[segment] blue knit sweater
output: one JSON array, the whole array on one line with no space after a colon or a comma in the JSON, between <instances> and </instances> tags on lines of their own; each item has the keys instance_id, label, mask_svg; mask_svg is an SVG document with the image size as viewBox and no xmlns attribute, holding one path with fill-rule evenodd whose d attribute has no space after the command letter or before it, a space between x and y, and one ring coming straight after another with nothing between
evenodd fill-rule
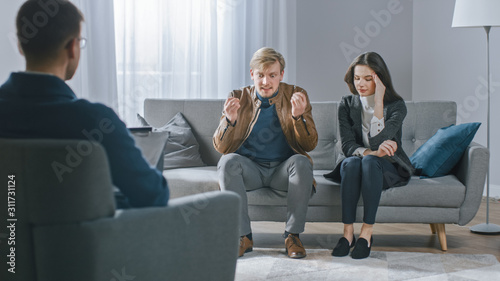
<instances>
[{"instance_id":1,"label":"blue knit sweater","mask_svg":"<svg viewBox=\"0 0 500 281\"><path fill-rule=\"evenodd\" d=\"M257 95L261 102L260 112L257 120L249 136L240 148L235 152L251 159L256 162L281 162L287 159L295 153L290 147L282 130L276 110L275 105L270 105L268 98L263 98L257 92ZM279 93L277 92L272 96L274 97Z\"/></svg>"}]
</instances>

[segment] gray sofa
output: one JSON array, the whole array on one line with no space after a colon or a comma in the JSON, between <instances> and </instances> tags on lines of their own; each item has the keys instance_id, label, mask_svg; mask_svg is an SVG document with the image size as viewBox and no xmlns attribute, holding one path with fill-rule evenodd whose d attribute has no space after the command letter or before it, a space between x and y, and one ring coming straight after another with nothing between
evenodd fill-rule
<instances>
[{"instance_id":1,"label":"gray sofa","mask_svg":"<svg viewBox=\"0 0 500 281\"><path fill-rule=\"evenodd\" d=\"M481 201L489 159L489 152L484 146L472 142L451 174L443 177L422 179L414 176L407 186L393 188L383 191L376 221L380 223L419 223L430 224L433 233L438 232L442 250L447 250L444 224L454 224L465 225L475 216ZM160 127L168 121L178 112L182 112L190 124L199 143L201 157L208 166L165 170L164 175L170 184L172 196L177 197L219 189L216 165L221 155L213 148L212 137L220 118L224 100L182 100L146 99L144 106L145 119L154 127ZM314 162L314 175L317 182L317 193L313 195L310 201L307 216L308 222L341 222L341 205L339 184L327 180L322 176L333 169L340 151L340 139L338 130L337 115L338 102L312 102L313 114L319 137L318 146L310 153ZM448 101L408 101L407 105L408 113L404 122L403 135L403 147L409 157L440 128L454 124L456 120L456 103ZM251 219L255 221L284 221L286 217L286 194L265 189L248 192L249 211ZM358 211L357 221L361 221L362 212ZM358 208L362 208L361 199Z\"/></svg>"},{"instance_id":2,"label":"gray sofa","mask_svg":"<svg viewBox=\"0 0 500 281\"><path fill-rule=\"evenodd\" d=\"M232 192L211 192L170 200L167 207L156 207L120 210L116 210L107 158L103 146L83 140L14 140L0 139L0 168L2 180L0 191L0 219L2 226L0 233L0 280L38 281L75 280L87 281L98 280L148 280L152 281L167 280L234 280L238 247L239 197ZM69 168L59 180L53 169L56 162ZM14 266L15 274L7 271ZM8 194L8 184L14 193ZM11 203L8 210L7 195ZM5 228L14 223L15 228Z\"/></svg>"}]
</instances>

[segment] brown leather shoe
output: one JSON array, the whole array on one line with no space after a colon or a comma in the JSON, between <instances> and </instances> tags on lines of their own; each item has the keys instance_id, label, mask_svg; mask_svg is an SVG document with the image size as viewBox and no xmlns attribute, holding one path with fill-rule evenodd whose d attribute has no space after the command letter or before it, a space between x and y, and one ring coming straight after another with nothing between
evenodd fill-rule
<instances>
[{"instance_id":1,"label":"brown leather shoe","mask_svg":"<svg viewBox=\"0 0 500 281\"><path fill-rule=\"evenodd\" d=\"M301 241L297 235L289 234L285 241L286 252L290 258L302 258L306 257L306 252L304 247L303 246Z\"/></svg>"},{"instance_id":2,"label":"brown leather shoe","mask_svg":"<svg viewBox=\"0 0 500 281\"><path fill-rule=\"evenodd\" d=\"M240 237L239 256L240 257L244 255L244 253L251 252L253 249L253 241L248 238L247 236L242 236L244 237Z\"/></svg>"}]
</instances>

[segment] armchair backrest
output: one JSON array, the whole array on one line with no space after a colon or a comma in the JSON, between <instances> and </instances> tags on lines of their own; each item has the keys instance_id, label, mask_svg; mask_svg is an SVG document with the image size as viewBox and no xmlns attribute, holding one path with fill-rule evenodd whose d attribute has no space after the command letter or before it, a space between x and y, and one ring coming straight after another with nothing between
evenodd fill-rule
<instances>
[{"instance_id":1,"label":"armchair backrest","mask_svg":"<svg viewBox=\"0 0 500 281\"><path fill-rule=\"evenodd\" d=\"M0 170L1 176L0 199L0 221L2 225L1 233L7 231L6 239L0 236L0 253L15 253L15 258L2 254L0 258L1 269L0 280L7 280L3 276L9 272L4 268L12 259L15 263L17 280L36 280L35 246L33 231L39 226L74 223L106 217L112 217L115 212L115 206L113 190L106 152L100 144L86 140L18 139L0 139ZM3 224L13 227L6 229ZM13 246L15 251L10 251ZM9 242L14 240L15 244ZM11 238L8 243L7 238Z\"/></svg>"}]
</instances>

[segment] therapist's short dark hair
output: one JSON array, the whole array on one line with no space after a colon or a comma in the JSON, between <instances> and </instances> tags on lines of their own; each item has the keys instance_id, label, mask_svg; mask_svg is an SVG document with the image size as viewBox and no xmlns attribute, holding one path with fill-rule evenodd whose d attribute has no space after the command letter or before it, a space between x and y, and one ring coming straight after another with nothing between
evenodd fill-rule
<instances>
[{"instance_id":1,"label":"therapist's short dark hair","mask_svg":"<svg viewBox=\"0 0 500 281\"><path fill-rule=\"evenodd\" d=\"M21 49L27 60L41 60L56 56L61 49L65 47L71 39L80 37L81 23L84 19L83 15L77 7L69 1L65 0L27 0L21 7L17 15L16 20L17 36Z\"/></svg>"}]
</instances>

